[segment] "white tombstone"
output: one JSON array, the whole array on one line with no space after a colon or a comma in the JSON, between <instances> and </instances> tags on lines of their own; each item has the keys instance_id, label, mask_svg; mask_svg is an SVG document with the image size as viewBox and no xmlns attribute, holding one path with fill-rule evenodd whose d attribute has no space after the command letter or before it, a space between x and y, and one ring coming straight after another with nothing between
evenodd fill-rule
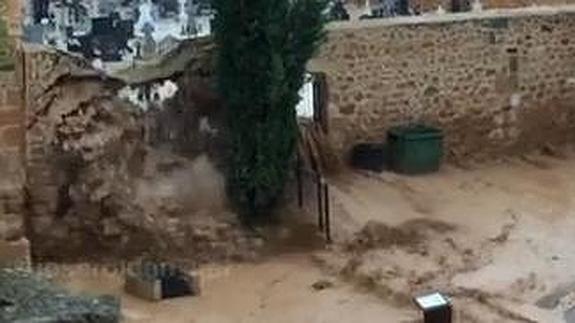
<instances>
[{"instance_id":1,"label":"white tombstone","mask_svg":"<svg viewBox=\"0 0 575 323\"><path fill-rule=\"evenodd\" d=\"M365 14L367 15L371 15L372 11L371 13L371 7L370 2L371 1L367 0L365 2Z\"/></svg>"},{"instance_id":2,"label":"white tombstone","mask_svg":"<svg viewBox=\"0 0 575 323\"><path fill-rule=\"evenodd\" d=\"M472 11L475 12L481 12L483 9L482 5L481 0L474 0L472 4Z\"/></svg>"}]
</instances>

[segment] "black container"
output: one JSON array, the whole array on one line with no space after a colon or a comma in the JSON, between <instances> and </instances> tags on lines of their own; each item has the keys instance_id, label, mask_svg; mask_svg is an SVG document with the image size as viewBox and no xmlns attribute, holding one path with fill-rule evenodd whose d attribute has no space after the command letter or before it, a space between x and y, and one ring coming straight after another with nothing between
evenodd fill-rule
<instances>
[{"instance_id":1,"label":"black container","mask_svg":"<svg viewBox=\"0 0 575 323\"><path fill-rule=\"evenodd\" d=\"M451 301L446 297L439 293L433 293L428 295L427 295L416 298L415 301L416 305L422 310L424 318L424 323L452 323L452 310Z\"/></svg>"},{"instance_id":2,"label":"black container","mask_svg":"<svg viewBox=\"0 0 575 323\"><path fill-rule=\"evenodd\" d=\"M352 151L351 162L352 166L359 169L363 169L372 171L377 172L381 172L387 168L389 163L389 156L388 149L386 145L381 143L363 143L355 146Z\"/></svg>"},{"instance_id":3,"label":"black container","mask_svg":"<svg viewBox=\"0 0 575 323\"><path fill-rule=\"evenodd\" d=\"M428 310L424 312L424 323L452 323L452 309L451 305L446 305L446 306L434 308Z\"/></svg>"}]
</instances>

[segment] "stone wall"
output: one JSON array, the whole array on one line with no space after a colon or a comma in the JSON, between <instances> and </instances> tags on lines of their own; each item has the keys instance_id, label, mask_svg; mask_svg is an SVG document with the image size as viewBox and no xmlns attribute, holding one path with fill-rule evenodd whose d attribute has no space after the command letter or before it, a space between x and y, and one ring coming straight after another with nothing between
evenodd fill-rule
<instances>
[{"instance_id":1,"label":"stone wall","mask_svg":"<svg viewBox=\"0 0 575 323\"><path fill-rule=\"evenodd\" d=\"M0 73L0 240L15 240L21 238L23 234L23 191L24 169L22 165L23 157L22 152L24 144L24 132L23 125L24 117L21 68L16 50L17 46L16 40L19 30L14 22L19 18L17 4L3 1L0 5L0 43L3 47L0 51L0 63L2 67Z\"/></svg>"},{"instance_id":2,"label":"stone wall","mask_svg":"<svg viewBox=\"0 0 575 323\"><path fill-rule=\"evenodd\" d=\"M560 6L564 5L575 4L575 0L482 0L481 2L484 8L488 9L507 8L518 8L534 6Z\"/></svg>"},{"instance_id":3,"label":"stone wall","mask_svg":"<svg viewBox=\"0 0 575 323\"><path fill-rule=\"evenodd\" d=\"M325 72L329 89L329 105L328 109L331 141L336 149L345 155L355 143L366 141L383 141L390 126L412 122L425 122L445 129L447 157L451 159L483 158L501 154L520 153L550 145L557 145L574 141L575 132L575 7L565 7L561 10L522 10L489 12L449 16L400 18L383 21L367 21L359 24L341 23L330 26L329 39L311 65L312 69Z\"/></svg>"},{"instance_id":4,"label":"stone wall","mask_svg":"<svg viewBox=\"0 0 575 323\"><path fill-rule=\"evenodd\" d=\"M18 53L19 44L17 40L20 33L19 23L20 13L20 1L0 1L0 54L0 267L9 266L29 266L29 244L25 238L24 213L24 175L25 171L23 166L24 134L24 106L23 102L21 57Z\"/></svg>"},{"instance_id":5,"label":"stone wall","mask_svg":"<svg viewBox=\"0 0 575 323\"><path fill-rule=\"evenodd\" d=\"M559 6L575 4L575 0L479 0L483 9L495 9L518 8L522 8L534 6ZM408 0L409 6L414 10L421 13L433 12L437 10L439 6L449 12L453 10L454 3L464 7L470 9L470 4L474 2L474 0ZM365 0L352 0L350 3L361 8L365 8ZM373 6L377 4L381 0L370 0Z\"/></svg>"},{"instance_id":6,"label":"stone wall","mask_svg":"<svg viewBox=\"0 0 575 323\"><path fill-rule=\"evenodd\" d=\"M23 209L23 186L24 170L22 166L23 156L22 157L23 141L23 115L21 89L16 72L1 72L0 75L0 239L8 239L10 240L18 238L23 235L23 223L22 219Z\"/></svg>"}]
</instances>

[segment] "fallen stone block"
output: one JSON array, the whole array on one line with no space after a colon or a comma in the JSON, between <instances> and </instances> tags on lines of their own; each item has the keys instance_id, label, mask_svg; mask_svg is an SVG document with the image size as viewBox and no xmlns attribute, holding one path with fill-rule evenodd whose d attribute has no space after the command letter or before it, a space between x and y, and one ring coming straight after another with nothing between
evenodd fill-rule
<instances>
[{"instance_id":1,"label":"fallen stone block","mask_svg":"<svg viewBox=\"0 0 575 323\"><path fill-rule=\"evenodd\" d=\"M187 296L195 296L199 295L199 282L197 276L185 273L180 269L172 265L149 262L144 262L133 267L127 273L125 279L125 289L127 293L137 297L152 301L159 301L164 299Z\"/></svg>"},{"instance_id":2,"label":"fallen stone block","mask_svg":"<svg viewBox=\"0 0 575 323\"><path fill-rule=\"evenodd\" d=\"M130 272L126 274L125 281L125 290L127 293L137 297L152 301L160 301L162 298L161 284L160 280L156 279L152 279L150 280L143 277L137 273Z\"/></svg>"}]
</instances>

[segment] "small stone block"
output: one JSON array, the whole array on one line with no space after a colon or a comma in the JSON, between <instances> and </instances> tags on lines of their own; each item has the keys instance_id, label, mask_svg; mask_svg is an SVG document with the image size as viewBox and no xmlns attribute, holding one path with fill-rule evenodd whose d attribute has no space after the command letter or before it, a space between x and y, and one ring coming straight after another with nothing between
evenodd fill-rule
<instances>
[{"instance_id":1,"label":"small stone block","mask_svg":"<svg viewBox=\"0 0 575 323\"><path fill-rule=\"evenodd\" d=\"M151 301L160 301L162 298L162 290L161 281L157 279L147 279L147 277L142 277L139 273L127 272L125 279L125 290L128 294L144 299Z\"/></svg>"},{"instance_id":2,"label":"small stone block","mask_svg":"<svg viewBox=\"0 0 575 323\"><path fill-rule=\"evenodd\" d=\"M163 299L187 296L194 296L199 295L199 282L196 275L189 275L173 265L149 262L143 262L127 273L125 279L125 289L129 294L152 301L159 301Z\"/></svg>"}]
</instances>

